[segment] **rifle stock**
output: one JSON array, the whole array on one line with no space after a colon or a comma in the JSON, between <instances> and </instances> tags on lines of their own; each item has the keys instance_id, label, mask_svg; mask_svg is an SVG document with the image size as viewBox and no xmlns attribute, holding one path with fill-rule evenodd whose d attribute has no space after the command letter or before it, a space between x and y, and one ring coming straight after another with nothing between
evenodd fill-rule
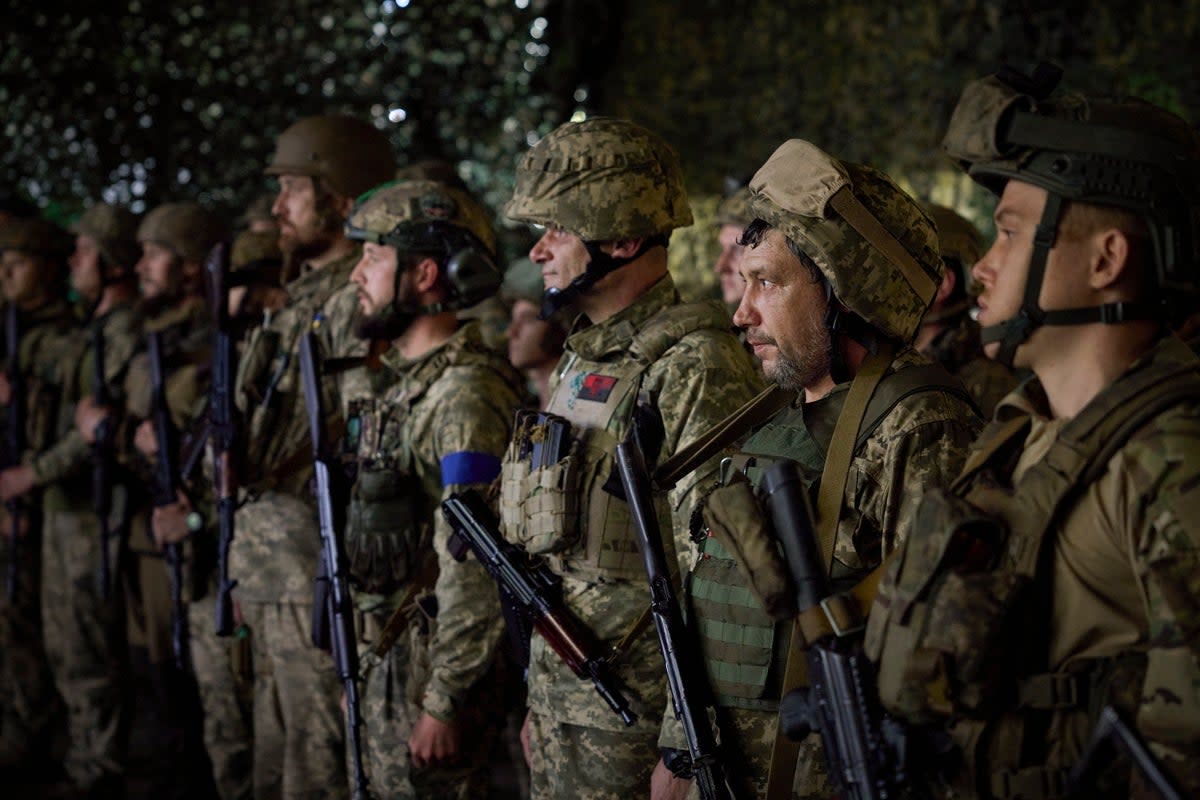
<instances>
[{"instance_id":1,"label":"rifle stock","mask_svg":"<svg viewBox=\"0 0 1200 800\"><path fill-rule=\"evenodd\" d=\"M357 682L358 678L357 646L353 618L353 610L335 518L333 498L332 471L328 460L316 336L310 329L301 339L299 351L300 368L313 451L314 483L322 548L323 571L327 590L314 607L314 642L326 638L345 692L347 713L347 735L353 763L355 798L367 798L368 789L359 734L361 719ZM320 610L317 605L325 607L328 626L327 635L319 636L315 626Z\"/></svg>"},{"instance_id":2,"label":"rifle stock","mask_svg":"<svg viewBox=\"0 0 1200 800\"><path fill-rule=\"evenodd\" d=\"M597 692L628 727L636 723L637 717L629 708L627 700L621 692L608 660L597 654L599 647L590 631L572 615L555 594L556 581L545 570L531 567L523 550L504 541L498 531L498 521L484 500L474 490L455 494L441 504L442 511L454 531L449 549L456 560L463 560L468 547L496 582L503 601L509 602L527 618L560 658L578 677L591 680Z\"/></svg>"}]
</instances>

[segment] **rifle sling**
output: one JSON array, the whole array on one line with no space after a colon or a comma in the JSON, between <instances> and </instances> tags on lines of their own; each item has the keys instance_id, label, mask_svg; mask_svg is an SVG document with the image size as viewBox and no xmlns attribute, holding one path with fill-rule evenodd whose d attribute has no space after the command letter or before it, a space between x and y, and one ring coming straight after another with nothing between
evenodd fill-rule
<instances>
[{"instance_id":1,"label":"rifle sling","mask_svg":"<svg viewBox=\"0 0 1200 800\"><path fill-rule=\"evenodd\" d=\"M429 559L422 570L409 582L398 602L381 631L378 640L372 649L377 657L382 658L390 651L406 628L409 621L417 607L417 599L427 590L433 587L439 573L435 559Z\"/></svg>"},{"instance_id":2,"label":"rifle sling","mask_svg":"<svg viewBox=\"0 0 1200 800\"><path fill-rule=\"evenodd\" d=\"M892 361L895 352L889 343L884 343L877 352L866 359L851 384L842 410L835 425L819 486L817 506L818 546L823 568L828 569L832 561L834 544L850 466L860 430L871 399ZM766 796L770 800L789 798L800 744L777 732L772 748ZM780 697L793 689L807 683L807 663L797 641L804 636L797 630L791 637ZM872 599L881 567L873 571L864 582L872 581L869 593ZM870 609L866 603L860 609ZM860 611L860 619L866 616Z\"/></svg>"},{"instance_id":3,"label":"rifle sling","mask_svg":"<svg viewBox=\"0 0 1200 800\"><path fill-rule=\"evenodd\" d=\"M795 399L796 395L773 384L705 433L658 466L652 477L654 485L661 490L671 490L680 479L755 427L771 418Z\"/></svg>"}]
</instances>

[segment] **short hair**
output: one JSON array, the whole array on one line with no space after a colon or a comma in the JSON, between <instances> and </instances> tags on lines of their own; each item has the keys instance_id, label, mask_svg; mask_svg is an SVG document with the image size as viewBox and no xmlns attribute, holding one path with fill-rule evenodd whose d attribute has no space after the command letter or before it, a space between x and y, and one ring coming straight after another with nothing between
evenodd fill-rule
<instances>
[{"instance_id":1,"label":"short hair","mask_svg":"<svg viewBox=\"0 0 1200 800\"><path fill-rule=\"evenodd\" d=\"M778 230L768 222L760 218L756 218L744 229L738 240L738 244L752 248L756 247L761 244L769 230ZM812 282L818 284L827 284L828 281L811 257L804 253L790 237L784 235L787 246L792 253L809 272Z\"/></svg>"}]
</instances>

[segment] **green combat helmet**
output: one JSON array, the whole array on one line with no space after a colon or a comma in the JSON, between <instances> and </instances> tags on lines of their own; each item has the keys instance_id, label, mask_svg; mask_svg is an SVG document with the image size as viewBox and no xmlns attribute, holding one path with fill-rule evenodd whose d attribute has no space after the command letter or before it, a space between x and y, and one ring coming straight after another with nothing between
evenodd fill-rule
<instances>
[{"instance_id":1,"label":"green combat helmet","mask_svg":"<svg viewBox=\"0 0 1200 800\"><path fill-rule=\"evenodd\" d=\"M359 197L346 223L346 238L394 247L399 253L426 254L438 259L448 293L446 301L434 307L422 309L425 314L470 307L496 292L502 277L495 260L496 237L484 208L469 194L453 187L427 180L406 180L386 183Z\"/></svg>"},{"instance_id":2,"label":"green combat helmet","mask_svg":"<svg viewBox=\"0 0 1200 800\"><path fill-rule=\"evenodd\" d=\"M391 146L384 134L367 122L345 115L312 116L299 120L279 135L273 156L264 174L277 176L285 174L300 175L325 180L334 191L345 197L356 197L392 176L395 171L395 160Z\"/></svg>"},{"instance_id":3,"label":"green combat helmet","mask_svg":"<svg viewBox=\"0 0 1200 800\"><path fill-rule=\"evenodd\" d=\"M723 198L717 209L715 222L717 226L731 225L744 228L754 220L755 216L750 209L751 192L749 186L741 186Z\"/></svg>"},{"instance_id":4,"label":"green combat helmet","mask_svg":"<svg viewBox=\"0 0 1200 800\"><path fill-rule=\"evenodd\" d=\"M563 229L581 238L591 258L586 270L567 289L547 291L541 312L545 317L593 286L600 278L633 261L654 246L666 246L671 231L693 223L679 161L673 149L656 134L627 120L598 116L582 122L567 122L543 138L517 163L515 192L504 213L513 220ZM645 239L641 249L629 258L615 258L600 251L599 243L641 237Z\"/></svg>"},{"instance_id":5,"label":"green combat helmet","mask_svg":"<svg viewBox=\"0 0 1200 800\"><path fill-rule=\"evenodd\" d=\"M869 167L835 159L806 141L795 139L783 143L751 179L751 211L790 238L815 264L828 281L835 297L876 331L897 342L910 343L934 297L944 269L933 224L917 202L881 172ZM869 339L874 335L843 314L828 321L832 332L840 326L854 339Z\"/></svg>"},{"instance_id":6,"label":"green combat helmet","mask_svg":"<svg viewBox=\"0 0 1200 800\"><path fill-rule=\"evenodd\" d=\"M157 207L147 214L138 229L137 238L138 242L154 242L167 248L184 261L203 262L212 247L226 236L225 226L216 215L193 203L169 203Z\"/></svg>"},{"instance_id":7,"label":"green combat helmet","mask_svg":"<svg viewBox=\"0 0 1200 800\"><path fill-rule=\"evenodd\" d=\"M73 224L71 230L76 234L88 236L97 243L103 263L114 271L129 272L137 262L140 251L137 235L139 224L138 216L124 207L103 203L92 206Z\"/></svg>"},{"instance_id":8,"label":"green combat helmet","mask_svg":"<svg viewBox=\"0 0 1200 800\"><path fill-rule=\"evenodd\" d=\"M953 272L956 278L954 290L950 296L949 305L940 311L940 317L945 318L962 313L970 306L971 298L979 293L979 286L972 281L971 268L981 257L985 249L983 239L977 228L967 219L952 209L942 205L926 204L924 209L936 225L940 250L947 272Z\"/></svg>"},{"instance_id":9,"label":"green combat helmet","mask_svg":"<svg viewBox=\"0 0 1200 800\"><path fill-rule=\"evenodd\" d=\"M40 218L14 218L0 226L0 252L7 250L15 250L42 257L60 266L64 265L73 248L73 242L68 233L55 224Z\"/></svg>"},{"instance_id":10,"label":"green combat helmet","mask_svg":"<svg viewBox=\"0 0 1200 800\"><path fill-rule=\"evenodd\" d=\"M1014 318L981 329L983 342L1001 342L996 359L1010 366L1017 348L1039 327L1147 319L1171 320L1191 311L1197 292L1196 266L1200 263L1200 134L1178 116L1143 100L1094 101L1074 93L1054 92L1063 71L1053 65L1041 64L1030 77L1009 69L968 84L958 102L942 146L972 178L999 195L1010 178L1042 188L1049 194L1035 236L1021 310ZM1068 200L1117 208L1136 214L1147 226L1152 254L1152 280L1140 300L1049 312L1040 308L1039 299L1047 259Z\"/></svg>"}]
</instances>

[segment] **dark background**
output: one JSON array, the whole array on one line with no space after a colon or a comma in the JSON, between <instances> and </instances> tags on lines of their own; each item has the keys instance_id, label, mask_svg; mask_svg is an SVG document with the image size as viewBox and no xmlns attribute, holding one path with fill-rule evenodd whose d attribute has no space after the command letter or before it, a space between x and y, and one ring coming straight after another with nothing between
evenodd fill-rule
<instances>
[{"instance_id":1,"label":"dark background","mask_svg":"<svg viewBox=\"0 0 1200 800\"><path fill-rule=\"evenodd\" d=\"M260 175L276 134L301 115L342 110L371 119L389 135L403 164L431 157L455 161L467 182L498 212L510 191L514 160L531 142L574 114L626 115L658 131L679 148L699 224L676 235L671 257L678 276L695 293L710 287L705 271L712 248L710 221L726 175L749 176L786 137L805 137L839 156L884 168L920 197L956 207L986 225L989 202L939 154L938 142L963 84L1005 62L1027 68L1044 58L1063 65L1069 87L1104 95L1135 94L1165 105L1194 122L1200 105L1200 0L1039 3L1010 0L789 2L709 0L369 0L271 2L116 0L96 5L17 0L8 3L0 35L0 188L15 189L38 202L51 217L65 222L95 199L126 203L140 211L167 200L196 199L233 217L270 184ZM520 232L509 232L509 256L521 250Z\"/></svg>"}]
</instances>

